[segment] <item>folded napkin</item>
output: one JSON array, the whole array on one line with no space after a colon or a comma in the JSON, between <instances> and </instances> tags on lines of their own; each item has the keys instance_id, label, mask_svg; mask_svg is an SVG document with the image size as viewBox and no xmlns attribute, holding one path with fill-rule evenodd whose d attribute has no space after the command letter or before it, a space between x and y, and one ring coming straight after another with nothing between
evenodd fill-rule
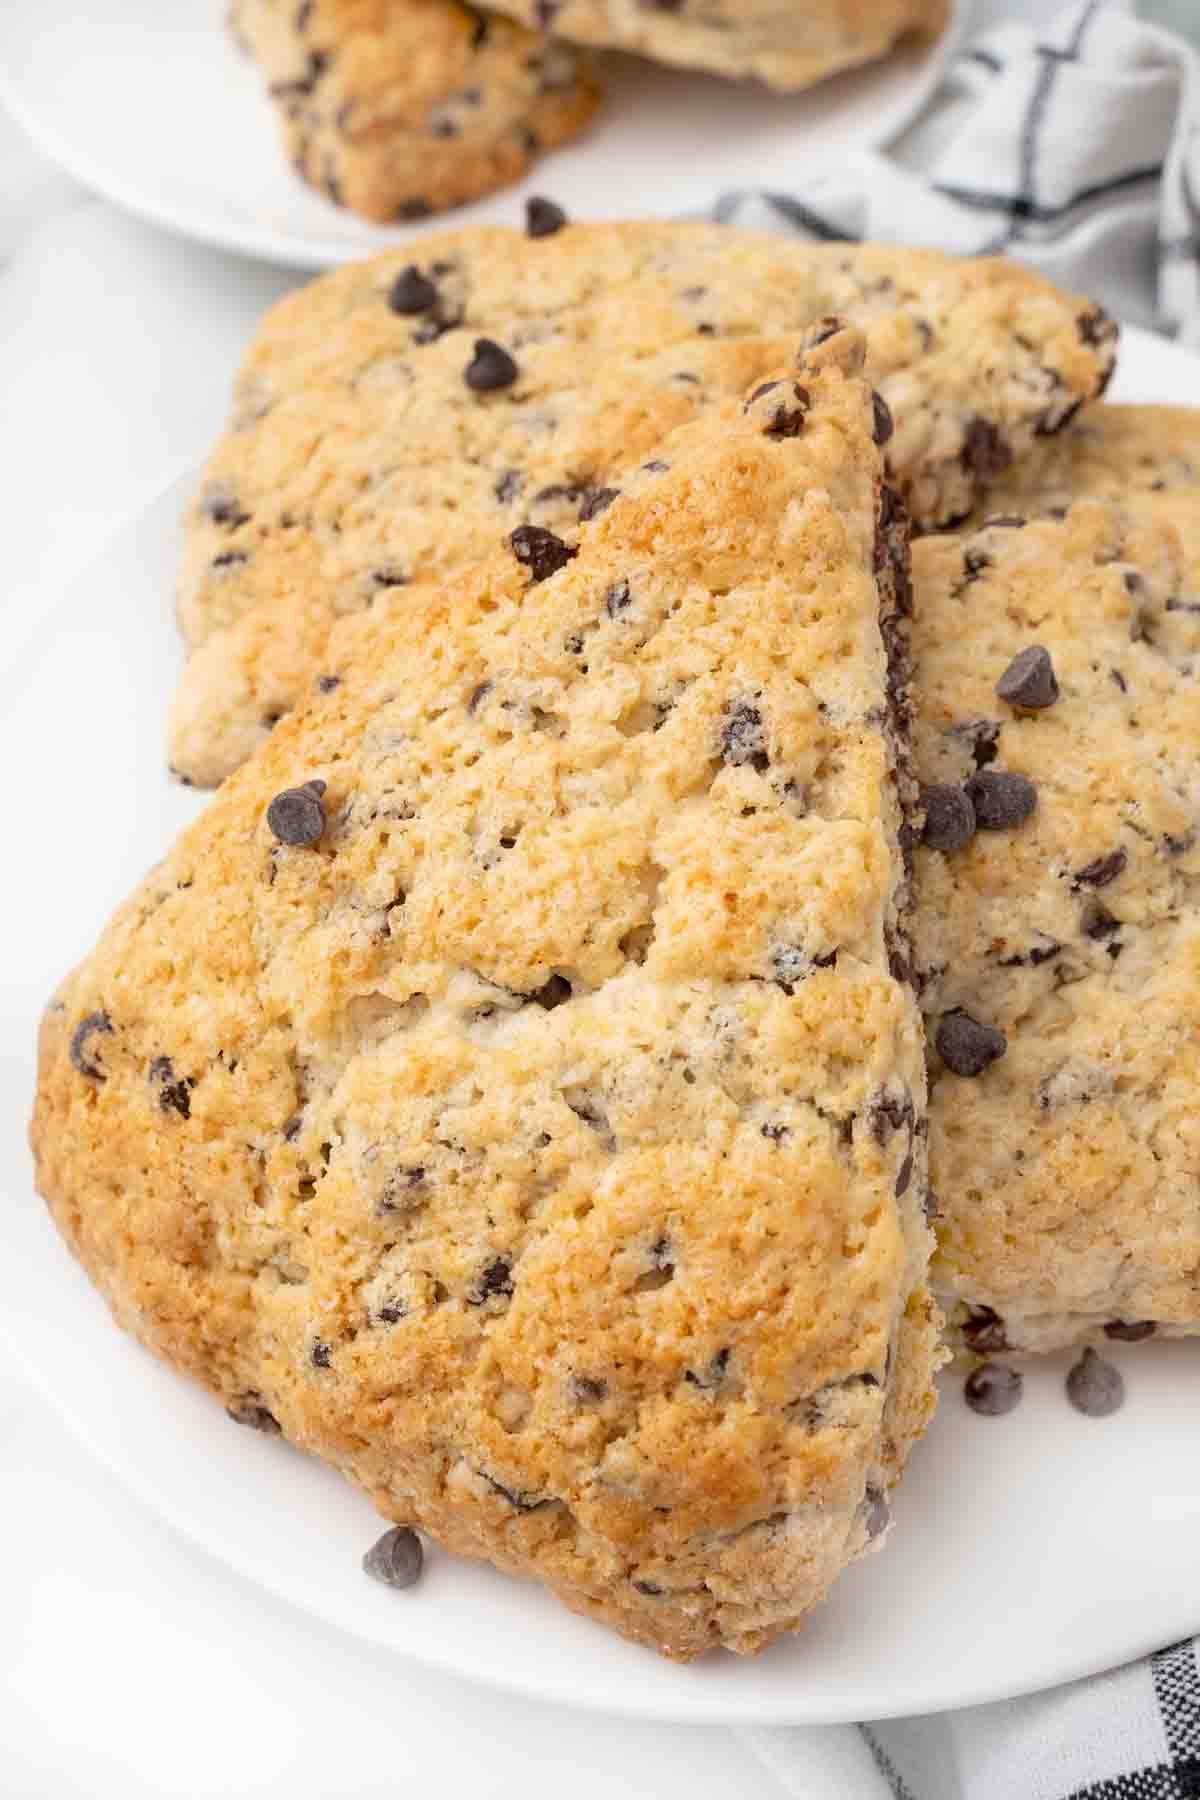
<instances>
[{"instance_id":1,"label":"folded napkin","mask_svg":"<svg viewBox=\"0 0 1200 1800\"><path fill-rule=\"evenodd\" d=\"M797 192L737 192L720 197L712 216L739 225L825 240L869 238L973 254L1003 252L1034 266L1055 282L1101 300L1116 317L1167 331L1200 350L1200 57L1177 36L1132 17L1125 0L1077 0L1038 25L1006 23L977 37L956 61L932 110L888 156L867 152L807 170ZM1122 1670L1033 1697L933 1717L840 1728L754 1731L744 1735L784 1792L808 1800L1171 1800L1200 1800L1200 1676L1196 1643L1188 1641Z\"/></svg>"}]
</instances>

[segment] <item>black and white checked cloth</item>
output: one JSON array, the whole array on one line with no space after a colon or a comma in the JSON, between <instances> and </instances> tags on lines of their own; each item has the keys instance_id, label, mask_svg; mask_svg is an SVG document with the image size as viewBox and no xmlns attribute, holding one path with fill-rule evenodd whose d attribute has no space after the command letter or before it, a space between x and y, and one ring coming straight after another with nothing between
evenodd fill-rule
<instances>
[{"instance_id":1,"label":"black and white checked cloth","mask_svg":"<svg viewBox=\"0 0 1200 1800\"><path fill-rule=\"evenodd\" d=\"M1002 252L1016 256L1067 287L1097 296L1118 318L1172 332L1200 350L1200 57L1179 38L1135 18L1124 0L1077 0L1061 9L1047 3L1044 24L1003 24L977 38L957 60L931 113L887 156L864 152L815 169L777 191L727 194L716 205L714 216L751 227L825 240L865 238L940 247L962 254ZM1200 1800L1200 1671L1196 1640L1164 1649L1144 1662L1038 1696L927 1718L837 1728L757 1731L745 1734L784 1794L815 1800Z\"/></svg>"}]
</instances>

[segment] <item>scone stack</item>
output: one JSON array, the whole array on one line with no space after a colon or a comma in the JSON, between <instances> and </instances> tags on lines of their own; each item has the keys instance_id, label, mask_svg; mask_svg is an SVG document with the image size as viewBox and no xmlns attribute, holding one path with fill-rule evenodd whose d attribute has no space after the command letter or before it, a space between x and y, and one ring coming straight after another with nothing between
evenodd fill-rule
<instances>
[{"instance_id":1,"label":"scone stack","mask_svg":"<svg viewBox=\"0 0 1200 1800\"><path fill-rule=\"evenodd\" d=\"M571 139L587 125L600 101L600 78L592 48L610 47L733 79L756 79L780 90L797 91L838 72L884 56L906 37L935 37L946 20L946 0L671 0L498 0L492 12L462 0L230 0L229 29L262 75L287 155L298 175L328 200L374 222L415 220L481 197L520 178L537 157Z\"/></svg>"},{"instance_id":2,"label":"scone stack","mask_svg":"<svg viewBox=\"0 0 1200 1800\"><path fill-rule=\"evenodd\" d=\"M170 763L183 780L222 788L54 997L45 1018L33 1136L41 1192L120 1323L214 1392L236 1422L279 1434L341 1468L398 1528L369 1558L369 1573L404 1586L420 1566L412 1530L546 1583L572 1606L673 1657L758 1648L797 1626L847 1562L885 1542L904 1461L929 1419L943 1343L974 1356L972 1403L999 1413L1020 1394L1013 1353L1087 1344L1071 1394L1101 1412L1116 1392L1094 1345L1200 1330L1196 1007L1196 650L1191 419L1098 406L1117 348L1103 313L1010 265L861 246L807 247L706 226L569 226L548 206L527 232L461 231L323 278L274 308L253 344L189 519L178 612L193 654L172 710Z\"/></svg>"}]
</instances>

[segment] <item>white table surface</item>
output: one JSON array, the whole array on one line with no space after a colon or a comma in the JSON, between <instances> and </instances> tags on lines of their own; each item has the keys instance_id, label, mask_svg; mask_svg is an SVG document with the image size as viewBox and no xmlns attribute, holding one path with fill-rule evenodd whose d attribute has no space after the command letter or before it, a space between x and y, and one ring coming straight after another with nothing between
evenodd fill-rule
<instances>
[{"instance_id":1,"label":"white table surface","mask_svg":"<svg viewBox=\"0 0 1200 1800\"><path fill-rule=\"evenodd\" d=\"M615 1794L666 1800L775 1800L783 1791L745 1742L725 1729L632 1724L533 1705L421 1671L360 1645L293 1611L206 1558L130 1499L46 1413L17 1370L9 1366L0 1399L0 1794L4 1800L225 1800L366 1800L412 1791L444 1800L611 1800ZM58 585L79 573L123 519L199 458L221 424L237 355L263 306L298 279L293 273L243 262L151 231L87 196L29 157L14 130L0 117L0 516L3 520L5 626L20 635ZM981 0L984 15L1037 16L1042 0Z\"/></svg>"}]
</instances>

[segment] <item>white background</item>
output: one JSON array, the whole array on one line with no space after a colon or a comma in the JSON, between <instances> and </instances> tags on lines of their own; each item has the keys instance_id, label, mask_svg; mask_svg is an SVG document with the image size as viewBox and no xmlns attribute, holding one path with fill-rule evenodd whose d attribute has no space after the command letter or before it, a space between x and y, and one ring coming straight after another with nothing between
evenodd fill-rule
<instances>
[{"instance_id":1,"label":"white background","mask_svg":"<svg viewBox=\"0 0 1200 1800\"><path fill-rule=\"evenodd\" d=\"M442 1800L591 1800L651 1796L656 1800L721 1800L784 1793L744 1740L723 1729L635 1725L544 1708L465 1686L371 1651L295 1613L204 1557L139 1507L83 1455L10 1367L0 1394L0 1789L3 1800L202 1800L220 1795L269 1800L366 1800L413 1791ZM58 584L79 574L122 518L197 461L222 424L230 375L255 318L296 277L165 238L116 213L41 167L0 117L0 257L13 252L0 271L0 507L5 628L21 635ZM1039 16L1043 0L980 0L982 17ZM33 864L13 858L9 878L34 879Z\"/></svg>"}]
</instances>

